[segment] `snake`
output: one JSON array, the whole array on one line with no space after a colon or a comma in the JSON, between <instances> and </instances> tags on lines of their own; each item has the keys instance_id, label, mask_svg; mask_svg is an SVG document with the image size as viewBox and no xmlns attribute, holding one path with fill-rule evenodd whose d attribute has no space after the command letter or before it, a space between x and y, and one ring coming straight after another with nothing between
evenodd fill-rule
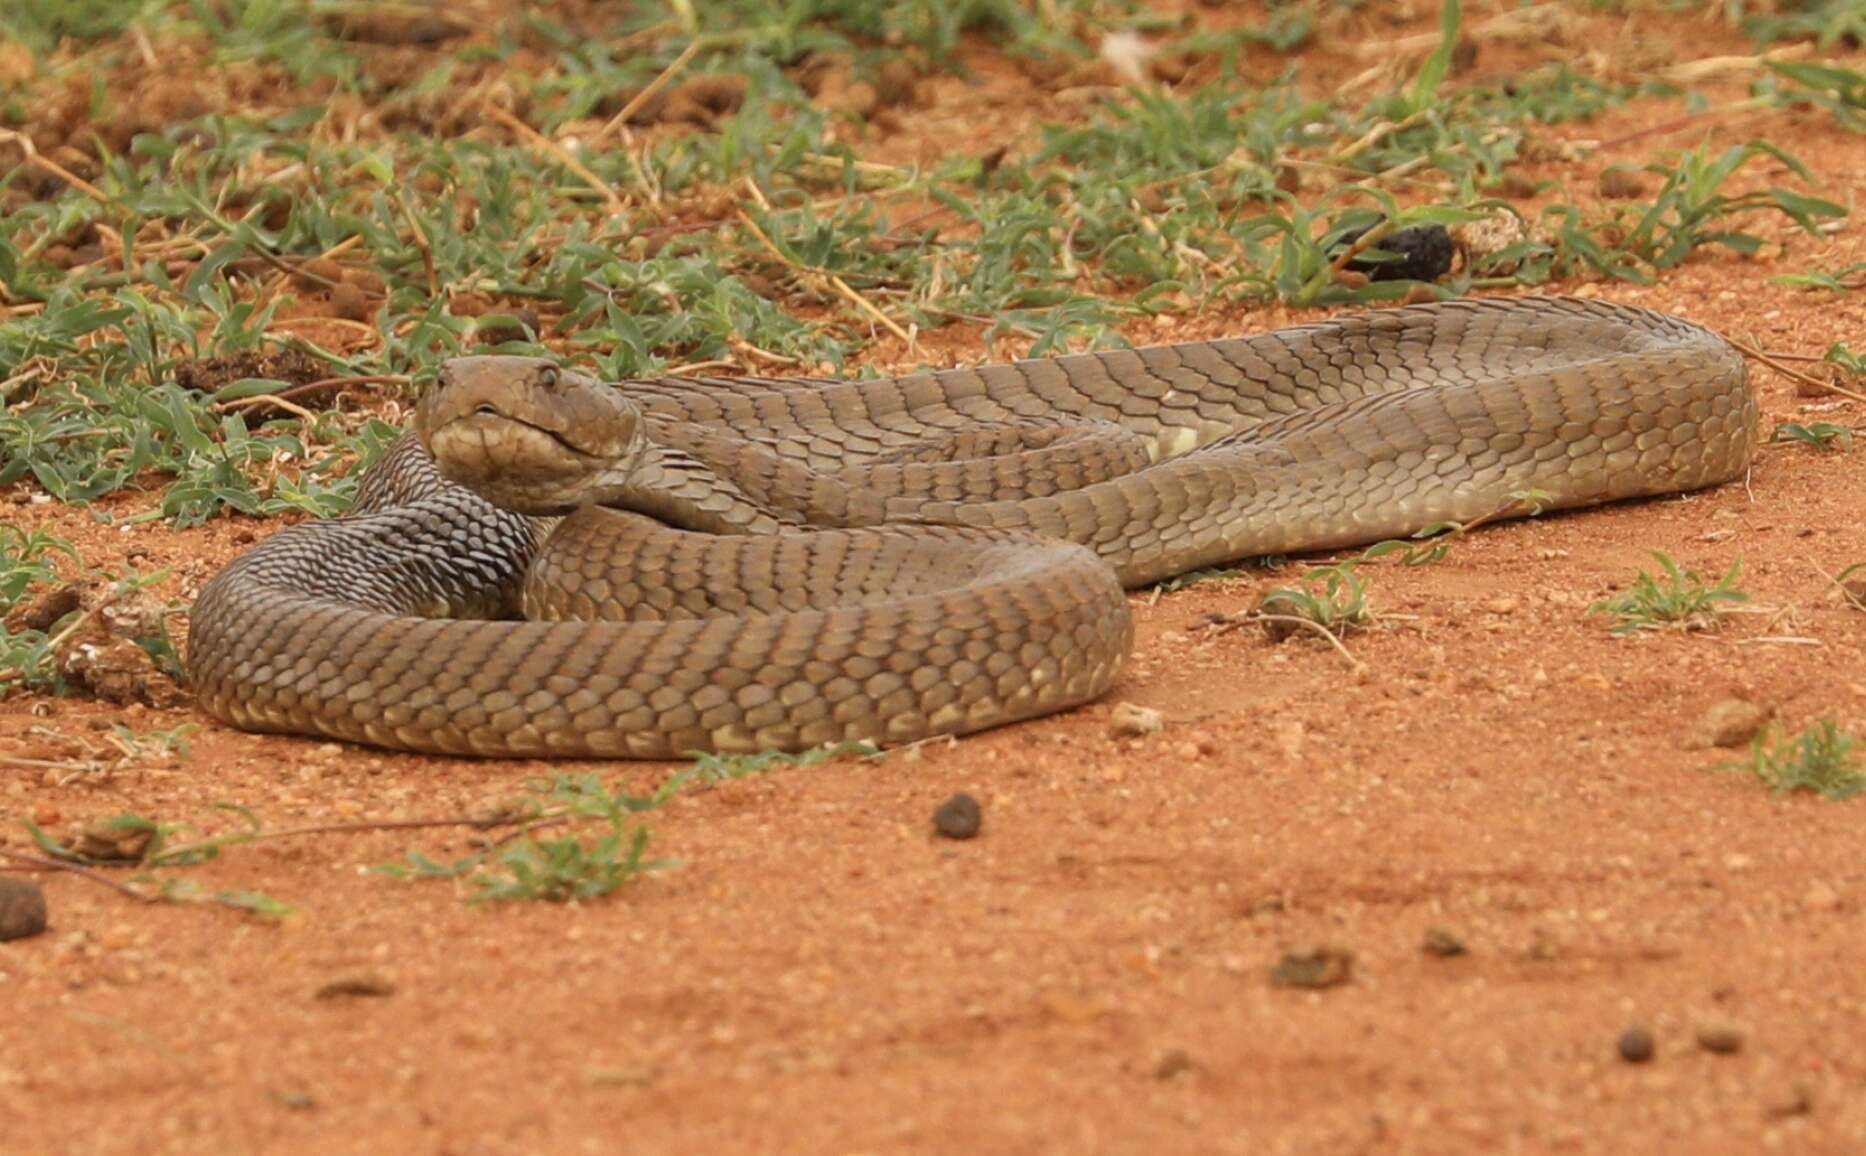
<instances>
[{"instance_id":1,"label":"snake","mask_svg":"<svg viewBox=\"0 0 1866 1156\"><path fill-rule=\"evenodd\" d=\"M1741 354L1713 331L1673 315L1590 298L1471 298L1371 309L1242 336L862 378L672 376L607 383L546 358L482 353L445 360L406 430L362 476L349 514L285 526L231 561L202 588L191 614L186 674L201 710L239 728L454 755L673 759L699 752L797 751L833 743L901 744L974 732L1078 707L1103 697L1120 679L1135 640L1128 591L1180 574L1261 556L1340 549L1523 511L1525 494L1548 511L1689 491L1743 477L1757 445L1759 413Z\"/></svg>"}]
</instances>

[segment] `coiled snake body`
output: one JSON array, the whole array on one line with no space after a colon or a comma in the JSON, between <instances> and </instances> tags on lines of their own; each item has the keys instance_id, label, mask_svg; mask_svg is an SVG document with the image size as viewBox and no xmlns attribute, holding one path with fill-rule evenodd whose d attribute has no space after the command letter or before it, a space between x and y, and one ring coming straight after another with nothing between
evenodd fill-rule
<instances>
[{"instance_id":1,"label":"coiled snake body","mask_svg":"<svg viewBox=\"0 0 1866 1156\"><path fill-rule=\"evenodd\" d=\"M408 434L365 477L355 514L283 529L229 565L200 594L190 629L190 680L205 711L245 729L325 735L397 748L471 754L662 757L968 732L1078 705L1102 695L1121 672L1133 635L1123 588L1249 556L1355 545L1494 513L1520 491L1543 490L1552 509L1691 489L1741 476L1756 445L1758 415L1739 354L1714 334L1672 316L1598 302L1534 298L1456 302L1369 312L1253 336L860 381L669 379L605 386L531 358L479 357L450 362Z\"/></svg>"}]
</instances>

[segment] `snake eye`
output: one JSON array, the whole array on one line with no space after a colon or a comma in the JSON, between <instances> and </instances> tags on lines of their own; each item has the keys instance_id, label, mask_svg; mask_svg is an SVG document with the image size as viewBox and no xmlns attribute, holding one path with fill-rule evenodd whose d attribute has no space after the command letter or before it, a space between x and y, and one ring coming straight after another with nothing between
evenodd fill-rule
<instances>
[{"instance_id":1,"label":"snake eye","mask_svg":"<svg viewBox=\"0 0 1866 1156\"><path fill-rule=\"evenodd\" d=\"M556 387L559 380L559 372L557 367L547 365L540 369L538 377L540 386L548 389Z\"/></svg>"}]
</instances>

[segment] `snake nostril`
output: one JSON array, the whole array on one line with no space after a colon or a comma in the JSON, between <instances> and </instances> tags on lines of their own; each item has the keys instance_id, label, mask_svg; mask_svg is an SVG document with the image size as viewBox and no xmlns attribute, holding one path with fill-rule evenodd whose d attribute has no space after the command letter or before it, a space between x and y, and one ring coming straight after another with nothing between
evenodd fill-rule
<instances>
[{"instance_id":1,"label":"snake nostril","mask_svg":"<svg viewBox=\"0 0 1866 1156\"><path fill-rule=\"evenodd\" d=\"M475 416L499 416L499 411L493 406L489 404L481 404L472 411Z\"/></svg>"}]
</instances>

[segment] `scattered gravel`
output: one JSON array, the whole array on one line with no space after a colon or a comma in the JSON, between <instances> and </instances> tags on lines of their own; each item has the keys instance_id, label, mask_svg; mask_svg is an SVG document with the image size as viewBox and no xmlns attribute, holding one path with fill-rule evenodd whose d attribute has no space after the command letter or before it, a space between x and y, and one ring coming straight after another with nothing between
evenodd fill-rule
<instances>
[{"instance_id":1,"label":"scattered gravel","mask_svg":"<svg viewBox=\"0 0 1866 1156\"><path fill-rule=\"evenodd\" d=\"M1733 748L1741 746L1754 737L1771 716L1772 712L1747 700L1728 698L1715 702L1699 720L1694 735L1697 745L1703 747Z\"/></svg>"}]
</instances>

